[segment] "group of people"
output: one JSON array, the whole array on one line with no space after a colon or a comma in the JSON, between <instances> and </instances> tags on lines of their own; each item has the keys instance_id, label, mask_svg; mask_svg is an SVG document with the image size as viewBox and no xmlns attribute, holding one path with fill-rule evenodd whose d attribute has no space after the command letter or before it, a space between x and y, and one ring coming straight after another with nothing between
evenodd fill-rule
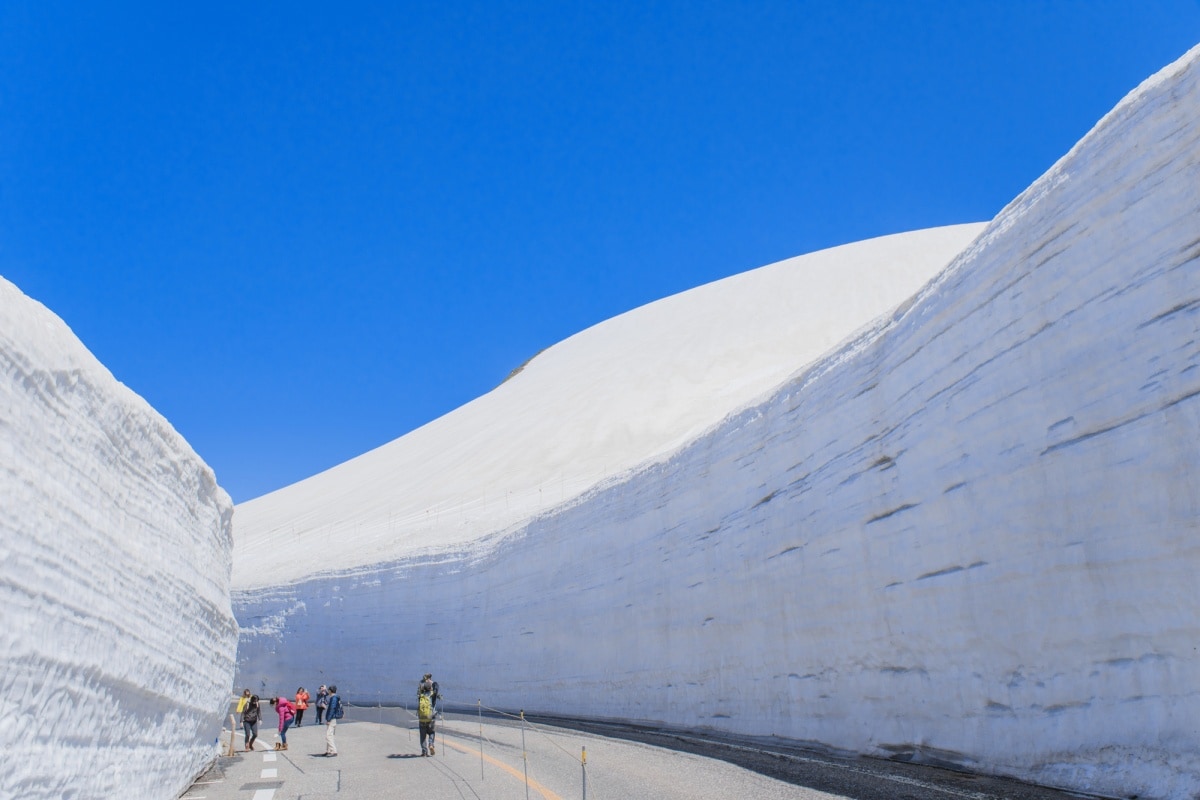
<instances>
[{"instance_id":1,"label":"group of people","mask_svg":"<svg viewBox=\"0 0 1200 800\"><path fill-rule=\"evenodd\" d=\"M301 725L304 713L308 709L311 696L303 687L299 687L293 700L283 696L272 697L269 702L278 715L278 731L280 741L275 744L275 750L288 750L287 731L294 724L297 728ZM335 739L337 722L344 716L344 708L335 685L320 685L315 702L317 712L317 724L322 724L322 716L326 727L326 757L338 756ZM259 696L251 693L251 689L245 689L238 702L237 711L241 718L245 736L245 752L253 751L262 714Z\"/></svg>"},{"instance_id":2,"label":"group of people","mask_svg":"<svg viewBox=\"0 0 1200 800\"><path fill-rule=\"evenodd\" d=\"M426 673L418 683L417 711L422 757L435 755L435 729L440 691L438 683L432 679L432 673ZM299 687L293 699L283 696L273 697L268 701L277 713L279 741L275 745L275 750L288 750L287 733L292 726L301 726L305 710L309 708L310 695L303 687ZM337 722L344 716L344 708L335 685L320 685L315 701L317 724L326 724L326 757L338 756L335 739ZM262 714L259 696L251 693L251 689L245 689L238 700L237 709L245 734L245 753L254 750Z\"/></svg>"}]
</instances>

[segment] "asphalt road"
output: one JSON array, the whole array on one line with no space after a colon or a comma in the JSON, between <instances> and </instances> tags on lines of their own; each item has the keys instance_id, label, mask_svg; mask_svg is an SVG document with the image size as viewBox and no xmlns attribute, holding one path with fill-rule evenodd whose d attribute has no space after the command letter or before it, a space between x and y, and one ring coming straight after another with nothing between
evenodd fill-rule
<instances>
[{"instance_id":1,"label":"asphalt road","mask_svg":"<svg viewBox=\"0 0 1200 800\"><path fill-rule=\"evenodd\" d=\"M190 800L373 800L385 798L422 798L426 800L579 800L697 800L739 798L770 800L823 800L834 797L855 800L1061 800L1073 796L1019 783L894 762L822 754L775 743L709 737L635 727L538 718L525 721L497 715L446 714L438 725L436 755L421 758L415 721L408 710L393 708L350 708L337 729L339 757L324 758L324 727L311 724L289 730L289 751L260 750L222 757L182 797ZM261 732L258 745L273 746L274 728Z\"/></svg>"}]
</instances>

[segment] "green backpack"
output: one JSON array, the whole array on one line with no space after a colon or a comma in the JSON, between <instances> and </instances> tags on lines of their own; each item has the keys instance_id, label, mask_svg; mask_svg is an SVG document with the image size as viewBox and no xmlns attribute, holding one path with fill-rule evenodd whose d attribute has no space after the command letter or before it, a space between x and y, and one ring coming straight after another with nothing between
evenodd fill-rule
<instances>
[{"instance_id":1,"label":"green backpack","mask_svg":"<svg viewBox=\"0 0 1200 800\"><path fill-rule=\"evenodd\" d=\"M426 693L421 693L418 699L418 718L420 722L425 723L432 722L434 715L433 708L430 695Z\"/></svg>"}]
</instances>

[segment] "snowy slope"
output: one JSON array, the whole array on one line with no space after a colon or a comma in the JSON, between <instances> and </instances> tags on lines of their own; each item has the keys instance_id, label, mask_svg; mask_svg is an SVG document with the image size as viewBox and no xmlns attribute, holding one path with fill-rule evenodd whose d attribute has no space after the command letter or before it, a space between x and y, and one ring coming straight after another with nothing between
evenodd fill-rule
<instances>
[{"instance_id":1,"label":"snowy slope","mask_svg":"<svg viewBox=\"0 0 1200 800\"><path fill-rule=\"evenodd\" d=\"M231 687L237 634L229 599L232 504L207 467L161 416L111 376L56 316L0 278L0 608L0 702L6 719L0 727L0 798L116 797L175 798L211 757Z\"/></svg>"},{"instance_id":2,"label":"snowy slope","mask_svg":"<svg viewBox=\"0 0 1200 800\"><path fill-rule=\"evenodd\" d=\"M234 586L247 587L297 580L319 567L312 548L336 540L338 547L321 555L325 568L349 569L411 555L478 543L481 537L519 525L599 484L693 440L727 414L755 400L878 315L901 303L949 262L983 227L962 225L870 240L784 261L673 296L601 323L544 351L496 390L385 446L300 483L237 506Z\"/></svg>"},{"instance_id":3,"label":"snowy slope","mask_svg":"<svg viewBox=\"0 0 1200 800\"><path fill-rule=\"evenodd\" d=\"M665 459L638 466L559 507L552 507L484 546L475 538L486 526L414 542L412 520L372 533L329 521L348 509L335 471L308 482L305 516L255 508L253 535L268 543L235 590L241 680L288 685L333 679L354 699L408 698L415 675L432 668L452 700L569 714L633 719L816 742L864 753L941 762L1114 796L1189 798L1200 792L1200 662L1197 658L1200 549L1200 54L1198 48L1136 89L1063 159L1000 214L980 237L910 301L814 362L758 404L707 429L702 422L663 439ZM267 554L287 544L285 525L308 553L364 549L377 567L346 556L341 574L305 576L289 562L274 570ZM384 503L409 491L409 473L364 474ZM599 388L556 410L568 416L613 397ZM492 458L472 437L462 458ZM583 437L552 442L564 450L594 444ZM713 324L714 342L732 329Z\"/></svg>"}]
</instances>

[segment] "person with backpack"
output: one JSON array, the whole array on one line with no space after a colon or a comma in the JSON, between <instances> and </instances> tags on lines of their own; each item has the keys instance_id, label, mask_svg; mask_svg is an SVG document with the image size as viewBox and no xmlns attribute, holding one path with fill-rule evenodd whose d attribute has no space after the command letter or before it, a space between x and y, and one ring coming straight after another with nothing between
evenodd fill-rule
<instances>
[{"instance_id":1,"label":"person with backpack","mask_svg":"<svg viewBox=\"0 0 1200 800\"><path fill-rule=\"evenodd\" d=\"M245 752L251 752L254 748L254 744L258 735L258 727L260 719L260 701L258 695L251 695L248 699L242 714L242 721L245 737Z\"/></svg>"},{"instance_id":2,"label":"person with backpack","mask_svg":"<svg viewBox=\"0 0 1200 800\"><path fill-rule=\"evenodd\" d=\"M344 707L337 693L337 685L330 685L328 689L326 723L326 757L334 757L338 755L335 739L337 721L344 716Z\"/></svg>"},{"instance_id":3,"label":"person with backpack","mask_svg":"<svg viewBox=\"0 0 1200 800\"><path fill-rule=\"evenodd\" d=\"M433 691L432 683L428 674L419 685L418 698L418 718L420 734L420 741L422 756L431 756L435 754L435 711L432 697Z\"/></svg>"}]
</instances>

